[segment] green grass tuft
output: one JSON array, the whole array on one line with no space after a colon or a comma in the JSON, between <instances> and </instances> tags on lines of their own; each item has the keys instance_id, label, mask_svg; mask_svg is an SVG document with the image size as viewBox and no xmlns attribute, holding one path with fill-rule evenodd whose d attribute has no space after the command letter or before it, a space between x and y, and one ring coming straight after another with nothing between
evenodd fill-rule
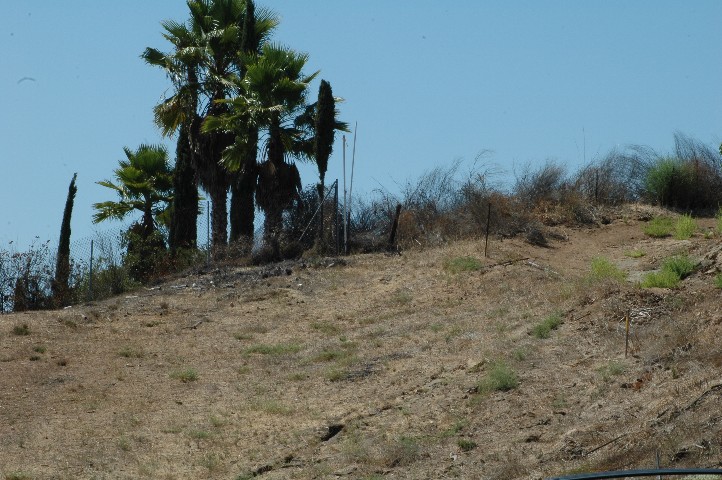
<instances>
[{"instance_id":1,"label":"green grass tuft","mask_svg":"<svg viewBox=\"0 0 722 480\"><path fill-rule=\"evenodd\" d=\"M540 323L535 326L532 330L532 334L537 338L542 339L546 339L550 337L552 331L557 329L563 322L562 321L561 312L555 312L547 317Z\"/></svg>"},{"instance_id":2,"label":"green grass tuft","mask_svg":"<svg viewBox=\"0 0 722 480\"><path fill-rule=\"evenodd\" d=\"M30 475L20 471L15 471L17 472L13 472L7 473L4 477L5 480L31 480L32 478Z\"/></svg>"},{"instance_id":3,"label":"green grass tuft","mask_svg":"<svg viewBox=\"0 0 722 480\"><path fill-rule=\"evenodd\" d=\"M686 278L688 276L694 271L698 264L685 255L672 256L664 262L662 266L662 270L672 271L682 279Z\"/></svg>"},{"instance_id":4,"label":"green grass tuft","mask_svg":"<svg viewBox=\"0 0 722 480\"><path fill-rule=\"evenodd\" d=\"M170 374L170 377L181 381L184 383L195 381L199 378L199 376L196 370L191 368L186 368L186 369L175 371Z\"/></svg>"},{"instance_id":5,"label":"green grass tuft","mask_svg":"<svg viewBox=\"0 0 722 480\"><path fill-rule=\"evenodd\" d=\"M644 277L641 283L641 288L675 288L680 282L680 278L674 272L663 270L659 272L651 272Z\"/></svg>"},{"instance_id":6,"label":"green grass tuft","mask_svg":"<svg viewBox=\"0 0 722 480\"><path fill-rule=\"evenodd\" d=\"M620 375L625 372L626 368L623 364L615 361L610 361L609 363L602 366L596 370L605 382L610 380L614 376Z\"/></svg>"},{"instance_id":7,"label":"green grass tuft","mask_svg":"<svg viewBox=\"0 0 722 480\"><path fill-rule=\"evenodd\" d=\"M254 353L266 355L274 355L295 354L302 350L302 346L300 344L292 343L271 344L260 344L254 345L245 350L245 354L252 354Z\"/></svg>"},{"instance_id":8,"label":"green grass tuft","mask_svg":"<svg viewBox=\"0 0 722 480\"><path fill-rule=\"evenodd\" d=\"M13 328L13 334L16 335L21 336L25 336L30 335L30 329L28 325L24 323L23 324L15 325Z\"/></svg>"},{"instance_id":9,"label":"green grass tuft","mask_svg":"<svg viewBox=\"0 0 722 480\"><path fill-rule=\"evenodd\" d=\"M675 224L674 231L674 237L679 240L683 240L691 238L697 230L697 225L694 219L689 215L685 214L677 220Z\"/></svg>"},{"instance_id":10,"label":"green grass tuft","mask_svg":"<svg viewBox=\"0 0 722 480\"><path fill-rule=\"evenodd\" d=\"M483 267L483 263L478 259L473 257L467 256L462 257L456 257L445 262L444 268L452 273L457 274L462 272L477 271Z\"/></svg>"},{"instance_id":11,"label":"green grass tuft","mask_svg":"<svg viewBox=\"0 0 722 480\"><path fill-rule=\"evenodd\" d=\"M599 256L592 260L589 278L594 281L600 281L610 279L618 281L622 281L626 279L627 274L607 259L604 257Z\"/></svg>"},{"instance_id":12,"label":"green grass tuft","mask_svg":"<svg viewBox=\"0 0 722 480\"><path fill-rule=\"evenodd\" d=\"M457 444L462 451L467 452L472 450L477 447L477 443L471 440L465 439L459 439L457 443Z\"/></svg>"},{"instance_id":13,"label":"green grass tuft","mask_svg":"<svg viewBox=\"0 0 722 480\"><path fill-rule=\"evenodd\" d=\"M678 255L667 259L663 263L660 271L647 274L643 279L641 283L641 288L675 288L680 282L683 279L690 275L698 264L685 255Z\"/></svg>"},{"instance_id":14,"label":"green grass tuft","mask_svg":"<svg viewBox=\"0 0 722 480\"><path fill-rule=\"evenodd\" d=\"M327 362L344 359L350 355L347 350L331 349L324 349L312 359L316 362Z\"/></svg>"},{"instance_id":15,"label":"green grass tuft","mask_svg":"<svg viewBox=\"0 0 722 480\"><path fill-rule=\"evenodd\" d=\"M716 287L722 289L722 273L720 274L718 274L715 276L714 283Z\"/></svg>"},{"instance_id":16,"label":"green grass tuft","mask_svg":"<svg viewBox=\"0 0 722 480\"><path fill-rule=\"evenodd\" d=\"M645 226L643 230L646 235L656 238L662 238L671 236L674 229L674 225L672 219L669 217L656 217L648 222Z\"/></svg>"},{"instance_id":17,"label":"green grass tuft","mask_svg":"<svg viewBox=\"0 0 722 480\"><path fill-rule=\"evenodd\" d=\"M483 380L479 384L478 389L480 393L489 393L493 391L508 391L517 388L519 384L519 380L517 374L507 365L503 362L496 362Z\"/></svg>"}]
</instances>

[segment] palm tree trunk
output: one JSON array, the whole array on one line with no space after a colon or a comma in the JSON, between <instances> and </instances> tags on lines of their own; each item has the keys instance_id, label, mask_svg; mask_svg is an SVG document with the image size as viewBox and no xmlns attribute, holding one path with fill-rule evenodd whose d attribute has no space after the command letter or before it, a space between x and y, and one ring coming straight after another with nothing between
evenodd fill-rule
<instances>
[{"instance_id":1,"label":"palm tree trunk","mask_svg":"<svg viewBox=\"0 0 722 480\"><path fill-rule=\"evenodd\" d=\"M280 236L282 228L282 220L283 206L278 202L271 202L265 213L264 230L264 239L267 245L271 247L274 259L280 259ZM275 114L271 122L269 129L268 152L268 159L270 163L274 165L278 176L283 171L284 155L284 150L281 136L280 119L280 115ZM281 188L281 180L277 186Z\"/></svg>"},{"instance_id":2,"label":"palm tree trunk","mask_svg":"<svg viewBox=\"0 0 722 480\"><path fill-rule=\"evenodd\" d=\"M227 203L227 189L225 184L219 184L210 189L210 195L212 208L211 217L212 244L214 248L227 245L227 233L228 223L227 218L228 214Z\"/></svg>"},{"instance_id":3,"label":"palm tree trunk","mask_svg":"<svg viewBox=\"0 0 722 480\"><path fill-rule=\"evenodd\" d=\"M282 226L282 217L283 209L275 205L265 210L264 231L264 242L266 247L270 247L272 254L272 259L276 260L280 259L280 237Z\"/></svg>"},{"instance_id":4,"label":"palm tree trunk","mask_svg":"<svg viewBox=\"0 0 722 480\"><path fill-rule=\"evenodd\" d=\"M172 215L169 238L170 247L174 252L179 248L195 248L197 241L198 189L197 184L197 176L192 163L192 154L188 138L189 130L188 125L183 125L180 129L176 152L176 162L173 179L174 191L172 210Z\"/></svg>"},{"instance_id":5,"label":"palm tree trunk","mask_svg":"<svg viewBox=\"0 0 722 480\"><path fill-rule=\"evenodd\" d=\"M250 247L253 243L255 214L255 194L258 177L257 156L258 128L252 126L249 130L249 146L242 165L231 186L232 195L231 200L230 223L230 238L232 242L243 240L247 241Z\"/></svg>"},{"instance_id":6,"label":"palm tree trunk","mask_svg":"<svg viewBox=\"0 0 722 480\"><path fill-rule=\"evenodd\" d=\"M254 199L255 193L256 175L251 175L241 174L237 176L232 185L231 190L232 195L230 217L231 225L230 242L236 242L242 241L252 245L254 236L255 206Z\"/></svg>"},{"instance_id":7,"label":"palm tree trunk","mask_svg":"<svg viewBox=\"0 0 722 480\"><path fill-rule=\"evenodd\" d=\"M155 227L153 217L152 206L153 204L150 195L145 195L143 217L143 239L147 239L153 232Z\"/></svg>"}]
</instances>

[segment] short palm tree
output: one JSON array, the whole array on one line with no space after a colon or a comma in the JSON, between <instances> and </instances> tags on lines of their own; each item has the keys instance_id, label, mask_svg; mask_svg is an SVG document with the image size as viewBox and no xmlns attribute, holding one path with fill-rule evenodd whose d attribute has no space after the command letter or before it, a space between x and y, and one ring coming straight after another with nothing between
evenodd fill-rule
<instances>
[{"instance_id":1,"label":"short palm tree","mask_svg":"<svg viewBox=\"0 0 722 480\"><path fill-rule=\"evenodd\" d=\"M114 172L115 182L107 179L96 183L113 190L118 194L119 200L96 203L93 206L96 211L93 217L94 224L110 219L122 220L135 211L141 212L142 216L138 224L142 226L142 237L147 238L155 231L158 224L167 225L167 210L172 198L172 177L173 173L169 165L167 151L163 145L141 145L134 151L124 147L125 159L118 162L119 166Z\"/></svg>"}]
</instances>

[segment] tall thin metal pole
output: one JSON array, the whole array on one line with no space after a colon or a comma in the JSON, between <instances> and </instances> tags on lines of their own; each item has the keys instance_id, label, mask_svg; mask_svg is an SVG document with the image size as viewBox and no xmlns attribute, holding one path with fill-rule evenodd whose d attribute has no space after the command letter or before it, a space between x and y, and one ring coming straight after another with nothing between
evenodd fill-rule
<instances>
[{"instance_id":1,"label":"tall thin metal pole","mask_svg":"<svg viewBox=\"0 0 722 480\"><path fill-rule=\"evenodd\" d=\"M348 253L347 242L347 200L346 177L346 139L345 134L342 139L343 141L343 177L344 199L343 221L344 239L344 255Z\"/></svg>"},{"instance_id":2,"label":"tall thin metal pole","mask_svg":"<svg viewBox=\"0 0 722 480\"><path fill-rule=\"evenodd\" d=\"M208 201L206 202L207 224L207 264L210 264L211 248L211 244L210 221L210 202Z\"/></svg>"},{"instance_id":3,"label":"tall thin metal pole","mask_svg":"<svg viewBox=\"0 0 722 480\"><path fill-rule=\"evenodd\" d=\"M354 174L355 164L355 151L356 147L357 125L357 121L354 130L354 135L352 151L352 155L351 176L349 190L349 206L347 214L346 221L348 225L348 229L350 230L350 220L352 201L352 194Z\"/></svg>"},{"instance_id":4,"label":"tall thin metal pole","mask_svg":"<svg viewBox=\"0 0 722 480\"><path fill-rule=\"evenodd\" d=\"M93 266L94 246L94 242L91 238L90 249L89 274L88 287L88 301L92 301L93 297L92 291L93 289Z\"/></svg>"},{"instance_id":5,"label":"tall thin metal pole","mask_svg":"<svg viewBox=\"0 0 722 480\"><path fill-rule=\"evenodd\" d=\"M336 255L340 254L339 253L340 247L340 243L338 219L338 201L339 197L338 192L338 178L334 183L334 237L336 249Z\"/></svg>"}]
</instances>

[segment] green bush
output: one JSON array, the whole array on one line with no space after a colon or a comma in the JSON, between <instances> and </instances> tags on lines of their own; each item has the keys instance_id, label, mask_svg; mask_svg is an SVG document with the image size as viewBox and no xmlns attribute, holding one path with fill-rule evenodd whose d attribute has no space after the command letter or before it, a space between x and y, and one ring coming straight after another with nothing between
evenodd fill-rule
<instances>
[{"instance_id":1,"label":"green bush","mask_svg":"<svg viewBox=\"0 0 722 480\"><path fill-rule=\"evenodd\" d=\"M698 263L694 261L685 255L679 255L668 258L662 265L662 270L668 270L673 272L681 278L679 279L683 279L690 275L695 269L697 267Z\"/></svg>"},{"instance_id":2,"label":"green bush","mask_svg":"<svg viewBox=\"0 0 722 480\"><path fill-rule=\"evenodd\" d=\"M692 237L697 229L697 225L694 219L689 215L684 215L679 218L675 224L675 233L674 235L676 239L681 240L688 239Z\"/></svg>"},{"instance_id":3,"label":"green bush","mask_svg":"<svg viewBox=\"0 0 722 480\"><path fill-rule=\"evenodd\" d=\"M645 234L651 237L657 238L661 238L671 236L674 227L672 219L668 217L655 217L645 225L644 230Z\"/></svg>"},{"instance_id":4,"label":"green bush","mask_svg":"<svg viewBox=\"0 0 722 480\"><path fill-rule=\"evenodd\" d=\"M674 288L679 284L680 278L673 272L664 270L659 272L653 272L646 275L641 282L641 288Z\"/></svg>"},{"instance_id":5,"label":"green bush","mask_svg":"<svg viewBox=\"0 0 722 480\"><path fill-rule=\"evenodd\" d=\"M167 252L163 235L158 230L154 230L150 235L145 236L143 232L143 227L139 224L133 224L123 236L122 240L127 250L123 263L133 280L143 283L147 281L153 276L159 276L159 267L162 263L166 262Z\"/></svg>"},{"instance_id":6,"label":"green bush","mask_svg":"<svg viewBox=\"0 0 722 480\"><path fill-rule=\"evenodd\" d=\"M688 207L692 204L695 193L695 172L690 163L667 157L659 159L647 172L644 185L647 196L652 201L666 207Z\"/></svg>"},{"instance_id":7,"label":"green bush","mask_svg":"<svg viewBox=\"0 0 722 480\"><path fill-rule=\"evenodd\" d=\"M688 277L695 269L698 264L685 255L679 255L666 259L659 272L653 272L645 276L641 283L642 288L649 288L653 287L662 288L673 288L677 286L681 280Z\"/></svg>"},{"instance_id":8,"label":"green bush","mask_svg":"<svg viewBox=\"0 0 722 480\"><path fill-rule=\"evenodd\" d=\"M472 450L477 447L477 443L472 440L466 439L458 439L457 444L462 451L467 452Z\"/></svg>"}]
</instances>

